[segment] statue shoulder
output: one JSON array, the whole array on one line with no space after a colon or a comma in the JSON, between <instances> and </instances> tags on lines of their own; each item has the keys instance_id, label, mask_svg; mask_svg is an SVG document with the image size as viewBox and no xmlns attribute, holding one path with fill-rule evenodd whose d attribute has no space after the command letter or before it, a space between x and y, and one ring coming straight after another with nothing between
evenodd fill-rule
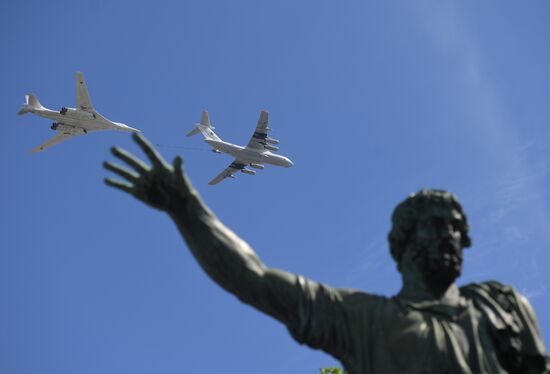
<instances>
[{"instance_id":1,"label":"statue shoulder","mask_svg":"<svg viewBox=\"0 0 550 374\"><path fill-rule=\"evenodd\" d=\"M515 292L512 286L506 285L502 283L497 281L491 280L492 281L487 281L479 283L471 283L460 287L461 292L464 292L468 294L472 293L476 293L481 291L495 293L493 292L508 293L513 293Z\"/></svg>"},{"instance_id":2,"label":"statue shoulder","mask_svg":"<svg viewBox=\"0 0 550 374\"><path fill-rule=\"evenodd\" d=\"M478 303L485 304L492 308L498 307L504 312L515 314L519 313L526 314L529 319L534 319L534 312L527 298L515 290L515 288L497 281L492 280L480 283L473 283L460 287L460 291L463 296L470 299L473 299L474 303Z\"/></svg>"},{"instance_id":3,"label":"statue shoulder","mask_svg":"<svg viewBox=\"0 0 550 374\"><path fill-rule=\"evenodd\" d=\"M481 301L485 299L489 299L493 300L506 309L509 309L510 305L510 298L516 299L519 295L512 286L507 285L493 280L480 283L471 283L464 286L460 287L461 294L467 298Z\"/></svg>"},{"instance_id":4,"label":"statue shoulder","mask_svg":"<svg viewBox=\"0 0 550 374\"><path fill-rule=\"evenodd\" d=\"M526 318L533 321L535 318L534 312L527 298L516 291L512 286L503 284L497 281L487 281L480 283L471 283L460 288L461 294L465 297L472 300L477 307L482 310L490 310L510 328L517 333L522 329L520 321Z\"/></svg>"},{"instance_id":5,"label":"statue shoulder","mask_svg":"<svg viewBox=\"0 0 550 374\"><path fill-rule=\"evenodd\" d=\"M535 313L527 298L519 293L512 287L496 281L490 281L476 284L469 284L460 288L462 296L472 301L477 310L482 313L496 345L497 351L501 361L510 372L527 372L532 369L536 372L545 372L550 369L550 361L545 350Z\"/></svg>"}]
</instances>

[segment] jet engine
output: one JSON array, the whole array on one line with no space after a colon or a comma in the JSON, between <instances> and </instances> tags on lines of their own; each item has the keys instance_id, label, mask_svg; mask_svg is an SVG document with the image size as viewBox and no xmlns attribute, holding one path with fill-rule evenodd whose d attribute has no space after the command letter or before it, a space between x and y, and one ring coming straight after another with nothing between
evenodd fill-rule
<instances>
[{"instance_id":1,"label":"jet engine","mask_svg":"<svg viewBox=\"0 0 550 374\"><path fill-rule=\"evenodd\" d=\"M250 167L255 168L261 170L265 169L264 168L264 165L260 164L251 163L250 166Z\"/></svg>"},{"instance_id":2,"label":"jet engine","mask_svg":"<svg viewBox=\"0 0 550 374\"><path fill-rule=\"evenodd\" d=\"M67 108L63 107L60 112L63 115L79 120L92 120L96 118L95 114L84 110L79 110L71 108Z\"/></svg>"},{"instance_id":3,"label":"jet engine","mask_svg":"<svg viewBox=\"0 0 550 374\"><path fill-rule=\"evenodd\" d=\"M256 173L255 171L248 169L245 168L241 169L241 172L249 175L255 175Z\"/></svg>"},{"instance_id":4,"label":"jet engine","mask_svg":"<svg viewBox=\"0 0 550 374\"><path fill-rule=\"evenodd\" d=\"M266 139L265 139L267 143L275 144L279 144L279 140L272 138L267 137Z\"/></svg>"},{"instance_id":5,"label":"jet engine","mask_svg":"<svg viewBox=\"0 0 550 374\"><path fill-rule=\"evenodd\" d=\"M51 127L52 130L56 130L63 133L78 135L79 134L87 134L87 132L85 129L81 128L74 127L59 123L53 123Z\"/></svg>"},{"instance_id":6,"label":"jet engine","mask_svg":"<svg viewBox=\"0 0 550 374\"><path fill-rule=\"evenodd\" d=\"M271 145L267 144L263 146L265 147L264 148L272 151L276 151L279 150L279 147L278 147Z\"/></svg>"},{"instance_id":7,"label":"jet engine","mask_svg":"<svg viewBox=\"0 0 550 374\"><path fill-rule=\"evenodd\" d=\"M210 150L214 153L218 153L218 154L222 153L222 152L216 149L215 149Z\"/></svg>"}]
</instances>

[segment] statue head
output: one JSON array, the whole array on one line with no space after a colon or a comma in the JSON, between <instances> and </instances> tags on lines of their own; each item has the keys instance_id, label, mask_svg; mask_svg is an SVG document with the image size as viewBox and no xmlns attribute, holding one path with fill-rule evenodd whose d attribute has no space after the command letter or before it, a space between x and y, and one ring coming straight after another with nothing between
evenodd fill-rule
<instances>
[{"instance_id":1,"label":"statue head","mask_svg":"<svg viewBox=\"0 0 550 374\"><path fill-rule=\"evenodd\" d=\"M453 282L461 273L462 265L462 249L471 246L471 240L468 234L469 228L466 216L458 200L454 194L441 190L425 189L411 195L396 207L392 216L392 228L388 236L392 256L397 263L399 271L403 273L404 269L403 264L405 255L408 261L412 261L428 282L435 282L435 284L445 284Z\"/></svg>"}]
</instances>

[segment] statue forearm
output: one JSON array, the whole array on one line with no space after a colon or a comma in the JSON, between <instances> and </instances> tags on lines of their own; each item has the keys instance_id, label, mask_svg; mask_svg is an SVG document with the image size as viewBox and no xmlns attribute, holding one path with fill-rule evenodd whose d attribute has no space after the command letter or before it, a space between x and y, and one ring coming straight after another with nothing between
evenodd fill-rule
<instances>
[{"instance_id":1,"label":"statue forearm","mask_svg":"<svg viewBox=\"0 0 550 374\"><path fill-rule=\"evenodd\" d=\"M189 195L172 205L168 212L176 224L194 256L205 271L214 281L227 291L232 293L242 301L270 315L288 326L293 325L297 322L298 314L299 293L296 284L298 280L297 276L283 271L266 267L248 244L229 229L216 217L204 203L196 191L192 191Z\"/></svg>"},{"instance_id":2,"label":"statue forearm","mask_svg":"<svg viewBox=\"0 0 550 374\"><path fill-rule=\"evenodd\" d=\"M206 273L217 283L226 290L242 298L246 299L247 291L251 282L260 282L266 270L265 266L245 241L240 238L224 225L204 203L195 190L184 198L176 200L168 213L174 221L189 247L192 253Z\"/></svg>"},{"instance_id":3,"label":"statue forearm","mask_svg":"<svg viewBox=\"0 0 550 374\"><path fill-rule=\"evenodd\" d=\"M121 149L114 147L111 153L128 165L130 170L110 162L104 162L105 168L120 176L122 180L107 178L105 181L108 185L128 193L150 206L168 213L174 221L196 259L209 276L224 289L234 294L242 301L248 303L288 325L295 321L298 307L299 294L296 287L298 280L296 276L285 272L267 268L261 261L248 244L223 225L202 201L199 195L183 172L181 156L176 157L171 165L167 163L148 141L140 135L133 135L134 139L148 157L151 163L150 167L133 155Z\"/></svg>"}]
</instances>

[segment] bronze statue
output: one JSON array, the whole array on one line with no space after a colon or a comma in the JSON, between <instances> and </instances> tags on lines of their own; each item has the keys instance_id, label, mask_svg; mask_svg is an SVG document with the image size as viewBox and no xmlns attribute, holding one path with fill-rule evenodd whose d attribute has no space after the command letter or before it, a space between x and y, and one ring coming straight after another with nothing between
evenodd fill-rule
<instances>
[{"instance_id":1,"label":"bronze statue","mask_svg":"<svg viewBox=\"0 0 550 374\"><path fill-rule=\"evenodd\" d=\"M466 216L454 194L439 190L423 190L410 196L395 209L389 238L391 253L402 275L403 287L396 296L389 298L349 289L336 289L288 272L266 267L249 245L221 223L204 203L183 172L181 157L176 157L172 165L168 164L142 136L133 136L152 163L151 168L122 149L112 148L113 154L131 167L133 172L108 162L103 165L123 178L125 182L106 178L107 184L127 192L149 205L168 213L176 224L197 261L210 277L226 290L236 295L240 300L281 321L298 342L326 352L340 360L349 374L382 373L550 373L550 364L534 313L527 299L509 287L493 281L457 287L455 280L461 274L462 251L471 244Z\"/></svg>"}]
</instances>

